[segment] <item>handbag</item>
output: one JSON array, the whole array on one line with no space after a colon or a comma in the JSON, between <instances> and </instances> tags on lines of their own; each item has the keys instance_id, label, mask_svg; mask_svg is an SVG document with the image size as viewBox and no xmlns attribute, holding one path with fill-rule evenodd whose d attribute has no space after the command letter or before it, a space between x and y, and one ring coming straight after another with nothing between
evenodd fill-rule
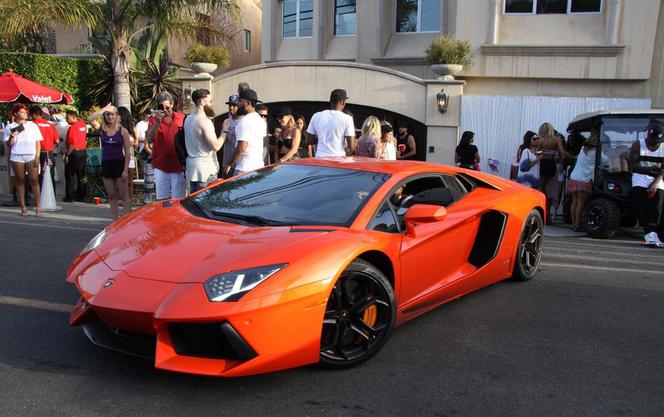
<instances>
[{"instance_id":1,"label":"handbag","mask_svg":"<svg viewBox=\"0 0 664 417\"><path fill-rule=\"evenodd\" d=\"M516 164L511 164L509 178L511 180L516 180L519 170L519 166Z\"/></svg>"},{"instance_id":2,"label":"handbag","mask_svg":"<svg viewBox=\"0 0 664 417\"><path fill-rule=\"evenodd\" d=\"M526 172L530 171L531 167L531 161L529 157L527 156L526 158L522 160L519 166L519 170L522 172Z\"/></svg>"}]
</instances>

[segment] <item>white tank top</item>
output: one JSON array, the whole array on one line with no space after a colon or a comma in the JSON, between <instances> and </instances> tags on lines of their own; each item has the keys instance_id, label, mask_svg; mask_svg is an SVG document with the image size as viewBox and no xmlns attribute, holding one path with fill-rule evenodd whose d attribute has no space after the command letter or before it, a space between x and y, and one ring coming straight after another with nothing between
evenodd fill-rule
<instances>
[{"instance_id":1,"label":"white tank top","mask_svg":"<svg viewBox=\"0 0 664 417\"><path fill-rule=\"evenodd\" d=\"M641 187L648 188L655 178L656 177L638 173L632 173L632 187ZM651 151L648 149L644 139L639 139L640 147L640 156L644 156L664 158L664 144L660 144L659 148L655 151ZM638 161L642 167L651 167L656 166L661 167L662 163L647 161ZM664 181L660 180L656 187L659 189L664 190Z\"/></svg>"}]
</instances>

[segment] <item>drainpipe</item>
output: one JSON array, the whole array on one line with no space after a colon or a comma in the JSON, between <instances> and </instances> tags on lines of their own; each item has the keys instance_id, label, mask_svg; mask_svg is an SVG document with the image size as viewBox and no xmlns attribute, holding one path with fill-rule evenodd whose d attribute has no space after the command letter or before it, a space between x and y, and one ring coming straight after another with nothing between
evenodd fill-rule
<instances>
[{"instance_id":1,"label":"drainpipe","mask_svg":"<svg viewBox=\"0 0 664 417\"><path fill-rule=\"evenodd\" d=\"M499 36L499 28L500 16L501 0L492 0L491 5L491 12L489 26L488 41L486 42L490 45L494 45L498 44Z\"/></svg>"},{"instance_id":2,"label":"drainpipe","mask_svg":"<svg viewBox=\"0 0 664 417\"><path fill-rule=\"evenodd\" d=\"M619 23L621 19L622 5L622 0L611 0L610 4L608 21L607 40L607 44L612 45L618 44Z\"/></svg>"}]
</instances>

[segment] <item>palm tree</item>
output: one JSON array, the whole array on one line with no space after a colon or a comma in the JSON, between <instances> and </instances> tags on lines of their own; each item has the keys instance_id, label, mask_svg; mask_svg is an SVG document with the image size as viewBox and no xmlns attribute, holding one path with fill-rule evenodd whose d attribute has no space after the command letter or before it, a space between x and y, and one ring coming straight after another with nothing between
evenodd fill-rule
<instances>
[{"instance_id":1,"label":"palm tree","mask_svg":"<svg viewBox=\"0 0 664 417\"><path fill-rule=\"evenodd\" d=\"M207 15L221 11L229 11L239 18L239 9L235 0L72 0L45 3L41 0L0 0L0 32L6 38L10 39L31 31L38 32L56 25L63 25L70 28L89 27L104 31L109 37L109 62L113 69L114 85L114 104L131 108L129 75L131 71L131 41L145 30L151 28L156 30L168 37L183 39L194 37L199 33L205 33L211 40L228 41L229 33L222 27L216 25Z\"/></svg>"}]
</instances>

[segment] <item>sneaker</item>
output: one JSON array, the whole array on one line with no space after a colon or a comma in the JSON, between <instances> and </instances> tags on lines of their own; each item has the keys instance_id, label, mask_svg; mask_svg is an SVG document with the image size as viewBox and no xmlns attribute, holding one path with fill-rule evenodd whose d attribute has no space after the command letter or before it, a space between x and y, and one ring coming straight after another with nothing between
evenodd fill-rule
<instances>
[{"instance_id":1,"label":"sneaker","mask_svg":"<svg viewBox=\"0 0 664 417\"><path fill-rule=\"evenodd\" d=\"M644 245L651 247L663 247L664 245L660 240L656 232L650 232L644 236Z\"/></svg>"}]
</instances>

